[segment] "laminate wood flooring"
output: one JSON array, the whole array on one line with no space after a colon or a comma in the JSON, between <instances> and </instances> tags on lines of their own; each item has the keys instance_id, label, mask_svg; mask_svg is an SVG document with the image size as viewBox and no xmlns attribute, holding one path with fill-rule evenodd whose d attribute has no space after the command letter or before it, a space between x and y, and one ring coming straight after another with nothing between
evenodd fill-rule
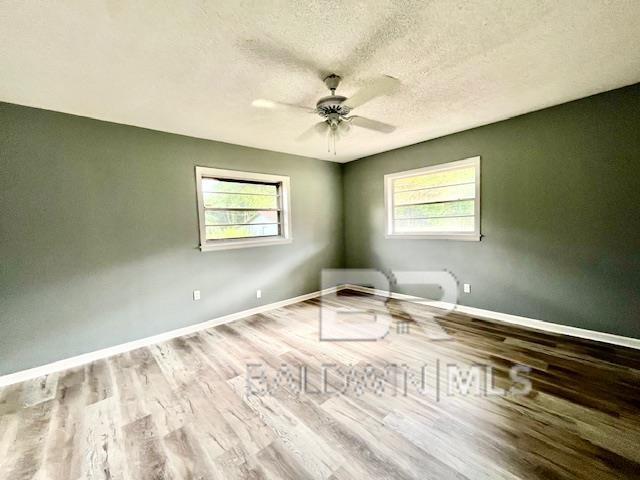
<instances>
[{"instance_id":1,"label":"laminate wood flooring","mask_svg":"<svg viewBox=\"0 0 640 480\"><path fill-rule=\"evenodd\" d=\"M412 304L343 290L337 294L303 302L16 385L0 388L0 480L150 479L588 479L640 478L640 351L521 328ZM366 328L367 311L382 315L390 311L392 322L388 335L378 341L319 341L320 302L332 312L346 312L346 322ZM513 364L528 367L511 377ZM531 381L531 391L526 394L526 380Z\"/></svg>"}]
</instances>

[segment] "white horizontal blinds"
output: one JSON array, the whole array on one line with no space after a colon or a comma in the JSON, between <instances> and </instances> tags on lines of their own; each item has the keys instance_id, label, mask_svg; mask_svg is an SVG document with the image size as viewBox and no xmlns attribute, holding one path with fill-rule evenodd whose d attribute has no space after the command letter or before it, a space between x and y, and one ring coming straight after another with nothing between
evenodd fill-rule
<instances>
[{"instance_id":1,"label":"white horizontal blinds","mask_svg":"<svg viewBox=\"0 0 640 480\"><path fill-rule=\"evenodd\" d=\"M282 222L280 192L280 184L251 181L232 180L213 178L202 178L202 185L206 236L206 240L221 240L276 236L280 235L282 230Z\"/></svg>"},{"instance_id":2,"label":"white horizontal blinds","mask_svg":"<svg viewBox=\"0 0 640 480\"><path fill-rule=\"evenodd\" d=\"M393 233L465 233L474 232L475 226L476 167L471 165L393 179Z\"/></svg>"}]
</instances>

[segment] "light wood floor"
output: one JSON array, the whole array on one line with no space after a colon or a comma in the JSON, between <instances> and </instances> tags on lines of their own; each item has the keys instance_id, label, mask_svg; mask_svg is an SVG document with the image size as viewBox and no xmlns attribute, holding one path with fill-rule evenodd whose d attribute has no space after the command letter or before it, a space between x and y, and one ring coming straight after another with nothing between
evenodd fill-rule
<instances>
[{"instance_id":1,"label":"light wood floor","mask_svg":"<svg viewBox=\"0 0 640 480\"><path fill-rule=\"evenodd\" d=\"M284 479L582 479L640 478L640 351L536 332L452 314L438 320L451 340L431 341L433 310L390 300L397 322L405 322L408 313L418 320L407 333L398 333L397 324L382 342L318 342L318 302L318 298L87 365L0 390L0 479ZM525 396L448 395L441 377L445 366L480 364L494 367L497 386L508 386L507 368L516 363L530 366L533 391ZM250 373L264 371L270 384L285 379L286 367L307 366L308 389L321 386L320 373L324 364L330 390L324 393L298 392L296 384L283 382L269 395L246 395L246 364L259 364ZM406 365L407 371L418 371L426 364L427 390L419 390L419 380L403 391L404 382L358 383L358 375L368 365L382 367L388 364ZM385 310L379 298L348 292L325 299L332 308L349 307ZM351 381L343 394L337 391L351 366ZM375 393L374 386L385 385L384 392Z\"/></svg>"}]
</instances>

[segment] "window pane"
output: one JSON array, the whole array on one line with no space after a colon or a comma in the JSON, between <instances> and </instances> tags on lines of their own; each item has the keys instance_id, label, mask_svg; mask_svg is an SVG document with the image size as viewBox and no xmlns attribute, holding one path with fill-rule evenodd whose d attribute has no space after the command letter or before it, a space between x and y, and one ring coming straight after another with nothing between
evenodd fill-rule
<instances>
[{"instance_id":1,"label":"window pane","mask_svg":"<svg viewBox=\"0 0 640 480\"><path fill-rule=\"evenodd\" d=\"M457 169L403 178L394 180L394 192L439 186L444 186L463 183L471 183L475 181L475 167L466 167Z\"/></svg>"},{"instance_id":2,"label":"window pane","mask_svg":"<svg viewBox=\"0 0 640 480\"><path fill-rule=\"evenodd\" d=\"M204 178L202 181L202 186L203 192L219 192L237 193L252 194L277 195L277 186L268 184L253 183L221 180L209 178Z\"/></svg>"},{"instance_id":3,"label":"window pane","mask_svg":"<svg viewBox=\"0 0 640 480\"><path fill-rule=\"evenodd\" d=\"M475 198L475 184L467 184L465 185L460 185L440 187L430 189L401 192L394 195L394 204L399 205L438 202Z\"/></svg>"},{"instance_id":4,"label":"window pane","mask_svg":"<svg viewBox=\"0 0 640 480\"><path fill-rule=\"evenodd\" d=\"M240 238L254 237L275 236L279 234L279 226L276 224L269 225L257 225L235 226L206 226L206 236L207 240L214 240Z\"/></svg>"},{"instance_id":5,"label":"window pane","mask_svg":"<svg viewBox=\"0 0 640 480\"><path fill-rule=\"evenodd\" d=\"M278 208L278 196L240 194L203 192L205 208L231 208L262 209L274 209Z\"/></svg>"},{"instance_id":6,"label":"window pane","mask_svg":"<svg viewBox=\"0 0 640 480\"><path fill-rule=\"evenodd\" d=\"M451 218L412 219L395 220L394 225L394 233L427 233L450 232L474 232L474 221L475 217L455 217Z\"/></svg>"},{"instance_id":7,"label":"window pane","mask_svg":"<svg viewBox=\"0 0 640 480\"><path fill-rule=\"evenodd\" d=\"M255 224L278 223L278 211L205 211L205 221L206 225L221 225L244 224Z\"/></svg>"},{"instance_id":8,"label":"window pane","mask_svg":"<svg viewBox=\"0 0 640 480\"><path fill-rule=\"evenodd\" d=\"M462 201L446 203L439 203L420 205L416 205L395 207L394 218L400 219L439 217L466 215L474 215L475 200Z\"/></svg>"}]
</instances>

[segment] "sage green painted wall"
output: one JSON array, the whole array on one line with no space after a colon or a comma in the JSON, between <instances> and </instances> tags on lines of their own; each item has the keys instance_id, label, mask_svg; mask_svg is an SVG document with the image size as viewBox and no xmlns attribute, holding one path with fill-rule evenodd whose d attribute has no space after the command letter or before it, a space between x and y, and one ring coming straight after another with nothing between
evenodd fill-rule
<instances>
[{"instance_id":1,"label":"sage green painted wall","mask_svg":"<svg viewBox=\"0 0 640 480\"><path fill-rule=\"evenodd\" d=\"M169 134L9 104L0 104L0 374L5 374L205 321L211 318L318 290L320 268L341 266L343 250L341 170L339 164ZM287 175L291 176L293 244L202 253L198 249L198 233L194 165L218 167ZM196 303L191 299L194 288L202 290L202 299ZM262 300L255 299L258 287L263 290Z\"/></svg>"},{"instance_id":2,"label":"sage green painted wall","mask_svg":"<svg viewBox=\"0 0 640 480\"><path fill-rule=\"evenodd\" d=\"M411 146L372 156L344 165L345 244L346 266L388 269L449 269L463 283L472 284L472 294L459 293L461 304L605 332L640 338L640 97L640 84L632 86ZM384 239L383 175L390 173L476 156L482 156L481 226L484 237L481 242Z\"/></svg>"},{"instance_id":3,"label":"sage green painted wall","mask_svg":"<svg viewBox=\"0 0 640 480\"><path fill-rule=\"evenodd\" d=\"M322 267L371 267L384 269L449 269L473 291L459 296L463 304L606 332L640 337L640 119L640 84L342 165L98 121L64 114L0 103L0 375L174 329L319 289L319 273ZM203 253L199 251L194 171L198 165L290 175L292 183L293 244ZM482 155L482 241L386 240L383 229L383 174ZM199 303L190 299L194 288L203 291ZM255 299L255 289L263 289L263 299Z\"/></svg>"}]
</instances>

